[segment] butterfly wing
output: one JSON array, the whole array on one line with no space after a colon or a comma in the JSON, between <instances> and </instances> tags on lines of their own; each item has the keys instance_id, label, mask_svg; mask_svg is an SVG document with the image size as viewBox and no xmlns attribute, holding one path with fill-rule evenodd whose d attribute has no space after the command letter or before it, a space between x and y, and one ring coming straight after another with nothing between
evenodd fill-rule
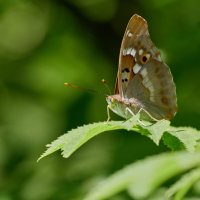
<instances>
[{"instance_id":1,"label":"butterfly wing","mask_svg":"<svg viewBox=\"0 0 200 200\"><path fill-rule=\"evenodd\" d=\"M144 105L144 109L149 113L156 119L163 119L161 118L169 119L173 118L174 114L176 113L177 109L176 91L175 87L169 67L165 63L155 60L151 60L141 68L141 69L129 83L128 87L125 94L129 98L133 98L133 97L137 99Z\"/></svg>"},{"instance_id":2,"label":"butterfly wing","mask_svg":"<svg viewBox=\"0 0 200 200\"><path fill-rule=\"evenodd\" d=\"M148 32L148 26L146 20L141 17L138 15L133 15L131 19L130 19L125 32L124 35L121 46L119 60L119 65L118 69L117 80L115 86L115 94L119 94L123 97L124 97L124 93L128 85L129 80L130 80L134 77L133 68L133 67L136 63L136 58L135 60L138 48L138 39L145 36L148 37L149 33Z\"/></svg>"},{"instance_id":3,"label":"butterfly wing","mask_svg":"<svg viewBox=\"0 0 200 200\"><path fill-rule=\"evenodd\" d=\"M160 53L155 46L151 40L149 35L147 22L141 17L137 15L133 15L128 24L123 38L120 53L118 73L116 85L115 90L115 94L120 94L122 98L126 98L128 99L133 98L137 99L144 105L144 109L148 112L154 117L158 119L166 118L171 119L174 115L177 109L176 100L176 91L172 76L169 67L161 60Z\"/></svg>"}]
</instances>

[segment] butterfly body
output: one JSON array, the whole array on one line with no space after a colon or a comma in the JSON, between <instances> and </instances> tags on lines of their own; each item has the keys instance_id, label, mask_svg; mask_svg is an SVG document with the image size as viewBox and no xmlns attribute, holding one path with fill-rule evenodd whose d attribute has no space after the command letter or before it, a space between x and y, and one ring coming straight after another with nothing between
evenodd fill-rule
<instances>
[{"instance_id":1,"label":"butterfly body","mask_svg":"<svg viewBox=\"0 0 200 200\"><path fill-rule=\"evenodd\" d=\"M122 41L121 50L120 48L119 64L115 89L115 94L107 97L108 107L117 114L127 119L141 111L145 114L149 115L158 120L161 119L171 119L175 114L177 109L175 85L169 68L161 59L160 53L151 40L149 35L147 21L138 15L133 15L128 24Z\"/></svg>"},{"instance_id":2,"label":"butterfly body","mask_svg":"<svg viewBox=\"0 0 200 200\"><path fill-rule=\"evenodd\" d=\"M123 98L118 94L116 95L112 95L107 97L107 101L110 106L110 109L118 115L126 119L131 118L132 116L131 112L135 114L139 112L140 109L144 107L137 99L133 98L127 99L129 98ZM129 112L127 109L127 107L130 110Z\"/></svg>"}]
</instances>

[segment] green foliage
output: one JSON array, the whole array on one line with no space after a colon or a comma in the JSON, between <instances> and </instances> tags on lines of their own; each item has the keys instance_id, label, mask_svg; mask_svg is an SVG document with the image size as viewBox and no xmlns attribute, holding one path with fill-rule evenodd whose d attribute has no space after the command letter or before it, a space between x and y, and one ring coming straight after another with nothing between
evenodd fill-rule
<instances>
[{"instance_id":1,"label":"green foliage","mask_svg":"<svg viewBox=\"0 0 200 200\"><path fill-rule=\"evenodd\" d=\"M134 131L146 136L150 138L155 144L159 145L161 139L163 139L165 144L173 150L179 150L184 149L190 152L194 152L195 148L197 145L197 141L200 140L200 132L195 129L186 127L176 127L170 126L170 121L166 120L161 120L155 123L154 124L146 121L142 121L139 119L139 115L135 115L130 119L126 121L117 121L101 122L82 126L72 130L65 134L61 136L56 140L51 143L52 144L47 145L48 148L46 152L40 156L39 160L44 157L58 150L61 150L63 157L67 158L81 146L89 140L98 134L114 130L123 129L130 131Z\"/></svg>"},{"instance_id":2,"label":"green foliage","mask_svg":"<svg viewBox=\"0 0 200 200\"><path fill-rule=\"evenodd\" d=\"M171 178L188 170L195 167L200 164L200 158L199 153L194 153L194 154L182 152L183 153L166 153L150 157L127 166L99 183L89 192L85 198L85 200L100 200L109 198L126 189L130 195L135 199L147 198L158 188L165 182ZM101 122L82 126L72 130L60 137L47 146L48 148L45 153L40 156L39 160L52 153L61 149L63 157L67 158L75 152L81 146L95 136L99 134L114 130L123 129L128 131L137 132L149 138L158 146L162 139L167 146L174 150L184 149L190 152L194 152L200 139L200 132L195 129L186 127L176 127L170 126L170 122L166 120L161 120L155 123L154 124L146 121L140 121L139 115L135 115L130 119L126 121L117 121ZM187 175L168 190L165 196L169 197L176 193L176 200L182 199L180 197L184 196L187 191L200 177L199 168L197 170Z\"/></svg>"},{"instance_id":3,"label":"green foliage","mask_svg":"<svg viewBox=\"0 0 200 200\"><path fill-rule=\"evenodd\" d=\"M153 191L166 181L174 176L186 171L200 164L200 157L198 152L193 154L180 152L181 153L166 153L155 156L150 157L127 166L124 168L116 172L109 177L105 179L98 184L89 192L84 200L97 200L106 199L119 192L123 190L127 189L130 195L135 199L147 198ZM163 193L161 198L163 200Z\"/></svg>"},{"instance_id":4,"label":"green foliage","mask_svg":"<svg viewBox=\"0 0 200 200\"><path fill-rule=\"evenodd\" d=\"M192 186L198 181L200 181L200 169L199 167L195 169L186 174L171 187L169 189L166 194L168 198L174 196L174 200L181 200Z\"/></svg>"}]
</instances>

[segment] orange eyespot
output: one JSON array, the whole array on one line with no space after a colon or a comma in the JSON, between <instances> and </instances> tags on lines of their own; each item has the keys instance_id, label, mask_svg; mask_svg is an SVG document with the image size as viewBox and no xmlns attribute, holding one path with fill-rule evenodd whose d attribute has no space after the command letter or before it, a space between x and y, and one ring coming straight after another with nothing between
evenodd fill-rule
<instances>
[{"instance_id":1,"label":"orange eyespot","mask_svg":"<svg viewBox=\"0 0 200 200\"><path fill-rule=\"evenodd\" d=\"M149 60L150 59L150 55L151 54L147 53L140 56L140 61L142 64L146 64Z\"/></svg>"}]
</instances>

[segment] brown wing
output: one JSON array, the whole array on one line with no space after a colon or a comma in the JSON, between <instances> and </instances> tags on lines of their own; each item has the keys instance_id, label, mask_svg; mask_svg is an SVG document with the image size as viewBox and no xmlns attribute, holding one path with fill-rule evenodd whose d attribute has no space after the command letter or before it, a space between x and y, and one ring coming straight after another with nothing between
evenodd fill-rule
<instances>
[{"instance_id":1,"label":"brown wing","mask_svg":"<svg viewBox=\"0 0 200 200\"><path fill-rule=\"evenodd\" d=\"M176 98L176 91L172 76L169 67L161 60L160 53L151 40L149 34L148 30L148 26L146 20L141 17L137 15L133 15L128 24L123 38L121 48L120 50L119 65L115 92L128 99L133 98L137 99L144 104L145 109L156 118L159 119L164 118L171 119L174 115L177 109Z\"/></svg>"},{"instance_id":2,"label":"brown wing","mask_svg":"<svg viewBox=\"0 0 200 200\"><path fill-rule=\"evenodd\" d=\"M136 63L135 56L137 55L137 51L139 47L138 44L138 40L141 36L145 36L149 35L148 30L148 26L146 20L141 17L140 16L135 14L136 15L133 15L128 24L122 41L120 52L119 61L119 65L118 70L117 79L115 87L115 94L119 93L121 96L125 96L123 95L128 85L128 82L132 79L134 75L133 71L133 67Z\"/></svg>"},{"instance_id":3,"label":"brown wing","mask_svg":"<svg viewBox=\"0 0 200 200\"><path fill-rule=\"evenodd\" d=\"M165 63L157 61L153 59L147 63L141 69L129 83L128 87L125 94L126 98L133 98L138 99L143 106L143 108L155 118L158 119L169 119L173 118L177 110L177 106L176 91L175 85L173 81L172 75L169 68Z\"/></svg>"}]
</instances>

